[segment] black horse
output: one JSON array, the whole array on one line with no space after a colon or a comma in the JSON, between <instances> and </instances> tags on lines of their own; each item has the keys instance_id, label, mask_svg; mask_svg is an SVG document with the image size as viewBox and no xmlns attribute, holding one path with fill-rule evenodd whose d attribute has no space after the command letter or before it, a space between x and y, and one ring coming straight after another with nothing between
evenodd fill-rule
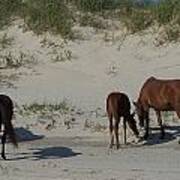
<instances>
[{"instance_id":1,"label":"black horse","mask_svg":"<svg viewBox=\"0 0 180 180\"><path fill-rule=\"evenodd\" d=\"M12 120L13 112L13 103L10 97L6 95L0 95L0 132L3 131L2 139L2 146L1 157L5 160L6 160L5 151L6 136L8 135L11 141L16 148L18 146L15 133L11 120ZM3 130L2 129L2 125L4 126Z\"/></svg>"}]
</instances>

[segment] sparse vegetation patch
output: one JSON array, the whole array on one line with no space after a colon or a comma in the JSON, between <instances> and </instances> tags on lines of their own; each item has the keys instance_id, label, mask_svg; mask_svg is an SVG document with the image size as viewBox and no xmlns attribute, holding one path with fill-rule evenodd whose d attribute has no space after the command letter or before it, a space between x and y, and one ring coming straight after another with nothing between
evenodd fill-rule
<instances>
[{"instance_id":1,"label":"sparse vegetation patch","mask_svg":"<svg viewBox=\"0 0 180 180\"><path fill-rule=\"evenodd\" d=\"M8 68L18 68L23 66L24 67L31 66L33 64L37 63L37 61L33 55L24 53L25 52L21 52L21 51L17 53L17 52L8 51L6 52L2 52L2 54L0 56L0 64L1 68L7 69Z\"/></svg>"},{"instance_id":2,"label":"sparse vegetation patch","mask_svg":"<svg viewBox=\"0 0 180 180\"><path fill-rule=\"evenodd\" d=\"M154 25L159 26L159 28L164 27L166 35L165 42L170 41L178 41L180 36L180 0L163 0L158 3L151 4L142 1L139 4L138 1L128 0L112 0L106 1L100 0L98 1L82 0L75 3L78 8L83 11L84 15L80 19L80 24L84 26L90 26L98 28L102 28L103 20L101 23L94 19L95 16L97 20L99 16L108 19L114 17L123 23L126 28L128 33L135 33L140 32ZM92 11L94 13L91 15Z\"/></svg>"},{"instance_id":3,"label":"sparse vegetation patch","mask_svg":"<svg viewBox=\"0 0 180 180\"><path fill-rule=\"evenodd\" d=\"M65 40L59 41L61 42L56 42L47 38L44 38L41 42L42 47L46 47L50 49L50 52L48 53L51 57L49 58L54 62L63 62L68 60L69 62L72 58L72 52L71 50L67 48L68 42Z\"/></svg>"},{"instance_id":4,"label":"sparse vegetation patch","mask_svg":"<svg viewBox=\"0 0 180 180\"><path fill-rule=\"evenodd\" d=\"M4 26L8 25L12 20L12 18L18 15L21 11L22 0L1 0L0 3L0 29L4 28Z\"/></svg>"},{"instance_id":5,"label":"sparse vegetation patch","mask_svg":"<svg viewBox=\"0 0 180 180\"><path fill-rule=\"evenodd\" d=\"M0 37L0 50L6 49L7 48L11 46L13 42L14 38L12 37L8 37L7 33L5 33L1 36L3 37Z\"/></svg>"},{"instance_id":6,"label":"sparse vegetation patch","mask_svg":"<svg viewBox=\"0 0 180 180\"><path fill-rule=\"evenodd\" d=\"M16 106L16 113L22 117L27 117L31 119L35 119L34 123L35 125L38 124L43 125L43 126L46 130L50 130L54 128L62 125L66 127L68 129L72 128L75 121L76 120L73 113L75 113L74 107L67 102L67 100L64 100L59 103L54 104L50 103L37 103L37 102L30 104L25 104L21 106Z\"/></svg>"},{"instance_id":7,"label":"sparse vegetation patch","mask_svg":"<svg viewBox=\"0 0 180 180\"><path fill-rule=\"evenodd\" d=\"M70 37L72 32L71 33L72 21L72 17L71 13L64 0L58 1L60 0L40 0L36 1L32 0L28 0L24 5L24 11L23 9L25 23L27 24L28 28L39 34L41 34L46 31L50 31L54 33L58 33L62 35L64 37Z\"/></svg>"},{"instance_id":8,"label":"sparse vegetation patch","mask_svg":"<svg viewBox=\"0 0 180 180\"><path fill-rule=\"evenodd\" d=\"M70 108L66 101L65 100L57 104L45 103L33 103L28 105L28 104L23 105L22 108L19 109L19 113L22 115L27 114L25 115L38 114L42 116L45 116L51 114L49 113L53 113L57 112L65 114L69 112L70 110Z\"/></svg>"},{"instance_id":9,"label":"sparse vegetation patch","mask_svg":"<svg viewBox=\"0 0 180 180\"><path fill-rule=\"evenodd\" d=\"M0 2L0 22L1 28L10 23L14 17L19 17L23 19L27 28L33 31L38 34L41 34L47 31L49 32L61 34L65 38L74 38L72 28L75 24L79 24L83 26L90 26L102 29L106 28L106 24L104 23L103 19L111 19L115 18L123 23L129 33L136 33L146 29L152 26L165 27L165 32L167 36L165 40L170 41L175 41L179 40L180 32L180 0L162 0L157 3L146 3L146 1L122 0L67 0L37 0L39 1L32 0L28 0L24 1L20 0L5 0ZM173 28L169 28L168 24L169 25Z\"/></svg>"}]
</instances>

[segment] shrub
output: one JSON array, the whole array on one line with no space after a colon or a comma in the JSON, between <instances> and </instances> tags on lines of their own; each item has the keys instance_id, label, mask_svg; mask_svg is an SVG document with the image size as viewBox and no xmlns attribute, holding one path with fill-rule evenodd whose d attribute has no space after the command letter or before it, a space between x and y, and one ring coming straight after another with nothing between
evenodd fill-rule
<instances>
[{"instance_id":1,"label":"shrub","mask_svg":"<svg viewBox=\"0 0 180 180\"><path fill-rule=\"evenodd\" d=\"M37 1L33 0L29 0L25 3L24 8L24 12L23 10L25 22L31 30L32 30L39 34L44 32L46 31L50 31L54 33L58 33L62 35L64 37L70 37L72 32L71 30L72 24L72 17L70 11L67 6L63 0L39 0Z\"/></svg>"},{"instance_id":2,"label":"shrub","mask_svg":"<svg viewBox=\"0 0 180 180\"><path fill-rule=\"evenodd\" d=\"M174 41L174 42L178 40L179 40L180 36L180 25L170 25L166 28L167 40L167 41L171 41L169 42Z\"/></svg>"},{"instance_id":3,"label":"shrub","mask_svg":"<svg viewBox=\"0 0 180 180\"><path fill-rule=\"evenodd\" d=\"M143 30L151 26L153 22L153 19L151 13L149 11L142 9L132 9L130 13L128 15L126 14L122 19L122 20L127 28L131 33L135 33Z\"/></svg>"},{"instance_id":4,"label":"shrub","mask_svg":"<svg viewBox=\"0 0 180 180\"><path fill-rule=\"evenodd\" d=\"M21 7L21 0L0 0L0 28L2 28L6 25L8 25L11 21L12 14L13 15L17 15L18 11Z\"/></svg>"},{"instance_id":5,"label":"shrub","mask_svg":"<svg viewBox=\"0 0 180 180\"><path fill-rule=\"evenodd\" d=\"M0 0L0 26L1 28L9 24L14 16L18 16L24 19L25 25L36 33L40 34L47 31L60 34L65 38L73 38L72 28L74 19L73 15L77 15L75 17L77 21L80 25L88 26L92 26L98 28L107 28L103 21L105 18L109 18L118 17L120 21L122 21L127 28L130 33L135 33L143 30L155 24L157 24L160 28L161 26L168 27L166 30L167 39L171 41L179 40L180 12L180 0L163 0L155 1L158 3L150 3L146 0ZM78 13L73 12L77 12L77 8L80 11L78 19ZM170 27L165 25L170 25Z\"/></svg>"},{"instance_id":6,"label":"shrub","mask_svg":"<svg viewBox=\"0 0 180 180\"><path fill-rule=\"evenodd\" d=\"M154 14L154 17L157 22L162 25L162 24L166 24L174 20L178 22L176 23L180 23L180 1L178 0L165 0L161 2L161 3L154 5L152 9L152 13Z\"/></svg>"},{"instance_id":7,"label":"shrub","mask_svg":"<svg viewBox=\"0 0 180 180\"><path fill-rule=\"evenodd\" d=\"M78 8L79 9L84 11L95 12L100 12L107 9L112 9L116 8L118 4L118 0L83 0L75 1L77 0L72 0Z\"/></svg>"},{"instance_id":8,"label":"shrub","mask_svg":"<svg viewBox=\"0 0 180 180\"><path fill-rule=\"evenodd\" d=\"M129 4L128 7L125 12L123 10L120 14L120 18L124 23L127 28L131 33L135 33L139 31L143 30L149 27L153 24L156 23L160 26L168 24L173 24L173 26L176 26L176 24L180 25L180 1L178 0L163 0L158 3L149 5L140 6L137 4ZM172 28L167 30L167 32L172 39L174 39L178 36L179 32L175 30L175 32Z\"/></svg>"}]
</instances>

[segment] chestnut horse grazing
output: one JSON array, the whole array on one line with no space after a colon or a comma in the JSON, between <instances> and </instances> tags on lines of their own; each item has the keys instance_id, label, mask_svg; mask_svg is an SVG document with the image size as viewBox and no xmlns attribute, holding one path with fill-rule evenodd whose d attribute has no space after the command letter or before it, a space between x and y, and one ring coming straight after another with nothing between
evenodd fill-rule
<instances>
[{"instance_id":1,"label":"chestnut horse grazing","mask_svg":"<svg viewBox=\"0 0 180 180\"><path fill-rule=\"evenodd\" d=\"M175 79L171 80L167 80L157 79L153 77L149 77L151 78L147 79L140 91L139 97L137 101L138 102L134 102L135 108L136 106L136 111L139 119L139 123L141 127L144 127L144 119L146 123L145 126L146 130L144 138L147 139L147 138L149 134L149 109L152 108L155 110L157 117L158 122L161 129L161 138L164 138L165 133L164 128L162 123L161 112L162 111L176 111L177 114L180 119L180 80Z\"/></svg>"},{"instance_id":2,"label":"chestnut horse grazing","mask_svg":"<svg viewBox=\"0 0 180 180\"><path fill-rule=\"evenodd\" d=\"M107 114L109 119L109 123L110 139L110 144L109 148L112 148L114 143L114 136L115 133L116 140L116 144L117 150L119 147L119 134L118 134L120 118L123 117L124 135L124 142L126 145L126 123L127 121L129 126L137 137L139 135L139 133L136 126L136 122L134 118L134 114L130 114L130 102L128 97L126 94L118 92L113 92L108 95L106 105ZM114 131L114 135L113 132L113 130ZM114 122L113 120L114 118Z\"/></svg>"},{"instance_id":3,"label":"chestnut horse grazing","mask_svg":"<svg viewBox=\"0 0 180 180\"><path fill-rule=\"evenodd\" d=\"M0 132L3 131L2 139L2 146L1 157L4 159L6 159L5 153L5 149L6 137L8 135L13 144L17 147L17 143L15 135L14 129L11 122L13 114L13 103L9 96L4 95L0 95ZM2 131L2 124L4 127L4 128Z\"/></svg>"}]
</instances>

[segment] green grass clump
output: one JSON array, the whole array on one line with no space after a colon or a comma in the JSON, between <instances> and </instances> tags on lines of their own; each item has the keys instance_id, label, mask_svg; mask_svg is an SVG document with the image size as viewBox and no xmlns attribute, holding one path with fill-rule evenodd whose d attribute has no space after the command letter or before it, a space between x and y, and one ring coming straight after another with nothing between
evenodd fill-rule
<instances>
[{"instance_id":1,"label":"green grass clump","mask_svg":"<svg viewBox=\"0 0 180 180\"><path fill-rule=\"evenodd\" d=\"M153 18L150 12L143 9L138 9L134 8L128 13L129 14L123 15L122 20L126 27L129 32L134 33L144 30L149 27L153 24Z\"/></svg>"},{"instance_id":2,"label":"green grass clump","mask_svg":"<svg viewBox=\"0 0 180 180\"><path fill-rule=\"evenodd\" d=\"M78 9L88 12L86 11L93 12L100 12L104 10L111 9L115 9L117 7L118 3L118 1L116 0L78 0L80 1L75 0L71 0L78 8Z\"/></svg>"},{"instance_id":3,"label":"green grass clump","mask_svg":"<svg viewBox=\"0 0 180 180\"><path fill-rule=\"evenodd\" d=\"M22 6L21 0L0 0L0 26L1 30L5 25L8 25L11 21L12 16L16 16L18 14L18 10L22 9L21 8L21 4Z\"/></svg>"},{"instance_id":4,"label":"green grass clump","mask_svg":"<svg viewBox=\"0 0 180 180\"><path fill-rule=\"evenodd\" d=\"M160 3L154 6L153 6L151 10L153 15L154 15L154 19L160 24L163 25L161 24L166 24L172 21L174 21L174 23L176 23L180 24L180 1L178 0L165 0Z\"/></svg>"},{"instance_id":5,"label":"green grass clump","mask_svg":"<svg viewBox=\"0 0 180 180\"><path fill-rule=\"evenodd\" d=\"M128 32L132 33L136 33L146 29L150 27L155 24L159 26L160 27L164 26L164 30L166 41L176 41L179 39L180 35L180 1L178 0L162 0L162 1L156 4L155 4L140 6L136 4L129 4L128 8L125 8L125 11L121 11L119 15L120 19L124 24L128 31Z\"/></svg>"},{"instance_id":6,"label":"green grass clump","mask_svg":"<svg viewBox=\"0 0 180 180\"><path fill-rule=\"evenodd\" d=\"M67 6L63 0L36 0L38 1L33 0L29 0L25 3L24 10L24 16L25 22L28 26L30 29L39 34L40 34L46 31L50 31L52 32L61 34L63 37L67 37L71 36L72 30L71 32L72 24L72 16Z\"/></svg>"},{"instance_id":7,"label":"green grass clump","mask_svg":"<svg viewBox=\"0 0 180 180\"><path fill-rule=\"evenodd\" d=\"M165 0L160 3L156 5L151 9L153 16L154 19L159 26L164 28L164 34L165 32L164 41L167 42L175 42L179 40L180 38L180 1L178 0Z\"/></svg>"},{"instance_id":8,"label":"green grass clump","mask_svg":"<svg viewBox=\"0 0 180 180\"><path fill-rule=\"evenodd\" d=\"M12 37L8 37L7 33L6 33L1 37L0 38L0 50L3 49L5 49L11 46L13 42L14 39Z\"/></svg>"},{"instance_id":9,"label":"green grass clump","mask_svg":"<svg viewBox=\"0 0 180 180\"><path fill-rule=\"evenodd\" d=\"M0 0L0 26L1 28L10 23L12 18L17 17L23 18L28 28L32 30L36 33L40 34L46 31L50 31L51 32L60 34L64 37L70 37L72 34L71 27L72 29L72 15L69 9L65 0L11 0Z\"/></svg>"},{"instance_id":10,"label":"green grass clump","mask_svg":"<svg viewBox=\"0 0 180 180\"><path fill-rule=\"evenodd\" d=\"M66 113L71 110L70 109L70 108L65 100L63 101L58 104L38 103L34 103L27 105L23 105L22 107L23 111L22 109L21 111L25 112L20 114L31 114L31 113L35 114L39 113L37 114L46 114L52 112L57 111L61 113Z\"/></svg>"}]
</instances>

